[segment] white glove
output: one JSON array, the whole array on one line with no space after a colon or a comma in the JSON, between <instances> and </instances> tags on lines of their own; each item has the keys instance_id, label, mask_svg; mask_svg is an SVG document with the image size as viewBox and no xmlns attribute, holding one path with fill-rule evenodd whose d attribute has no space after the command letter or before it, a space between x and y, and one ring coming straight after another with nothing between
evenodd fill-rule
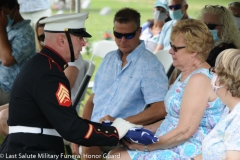
<instances>
[{"instance_id":1,"label":"white glove","mask_svg":"<svg viewBox=\"0 0 240 160\"><path fill-rule=\"evenodd\" d=\"M128 130L134 127L138 128L142 128L144 126L140 125L136 125L129 122L121 118L116 118L113 122L111 126L113 126L118 130L119 138L120 139L122 138L127 134Z\"/></svg>"}]
</instances>

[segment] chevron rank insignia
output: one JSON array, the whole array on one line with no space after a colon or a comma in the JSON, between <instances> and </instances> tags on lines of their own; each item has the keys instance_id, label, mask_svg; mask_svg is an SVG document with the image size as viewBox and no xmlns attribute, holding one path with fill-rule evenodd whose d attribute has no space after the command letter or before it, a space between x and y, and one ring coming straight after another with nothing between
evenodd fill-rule
<instances>
[{"instance_id":1,"label":"chevron rank insignia","mask_svg":"<svg viewBox=\"0 0 240 160\"><path fill-rule=\"evenodd\" d=\"M71 103L71 101L69 91L66 86L61 83L59 83L58 89L56 93L56 97L58 101L59 105L67 107L70 107Z\"/></svg>"}]
</instances>

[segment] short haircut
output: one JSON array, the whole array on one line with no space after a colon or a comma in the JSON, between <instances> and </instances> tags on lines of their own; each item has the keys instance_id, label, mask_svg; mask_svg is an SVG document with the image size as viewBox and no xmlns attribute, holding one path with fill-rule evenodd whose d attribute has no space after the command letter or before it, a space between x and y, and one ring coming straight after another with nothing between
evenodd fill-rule
<instances>
[{"instance_id":1,"label":"short haircut","mask_svg":"<svg viewBox=\"0 0 240 160\"><path fill-rule=\"evenodd\" d=\"M140 20L141 16L140 13L135 10L131 8L123 8L121 9L116 13L114 17L114 22L113 20L114 24L116 21L120 23L128 23L133 21L133 23L134 21L138 29L140 26Z\"/></svg>"},{"instance_id":2,"label":"short haircut","mask_svg":"<svg viewBox=\"0 0 240 160\"><path fill-rule=\"evenodd\" d=\"M13 9L16 5L19 10L19 5L17 0L0 0L0 7L6 7L10 9Z\"/></svg>"},{"instance_id":3,"label":"short haircut","mask_svg":"<svg viewBox=\"0 0 240 160\"><path fill-rule=\"evenodd\" d=\"M218 76L218 78L220 85L224 85L226 86L228 91L230 91L233 97L239 97L240 99L240 49L226 49L219 54L216 60L215 67L215 71Z\"/></svg>"},{"instance_id":4,"label":"short haircut","mask_svg":"<svg viewBox=\"0 0 240 160\"><path fill-rule=\"evenodd\" d=\"M186 49L189 53L197 52L198 57L202 60L206 60L210 51L211 51L214 45L214 43L212 35L206 25L202 22L198 20L192 19L186 19L178 22L173 26L171 35L170 37L171 41L172 41L178 37L180 35L182 35L185 43Z\"/></svg>"},{"instance_id":5,"label":"short haircut","mask_svg":"<svg viewBox=\"0 0 240 160\"><path fill-rule=\"evenodd\" d=\"M234 21L232 13L226 8L224 6L216 5L206 5L201 11L198 19L203 21L203 16L206 14L210 14L217 15L220 17L220 21L223 26L222 27L222 33L221 37L215 44L215 46L217 46L223 43L232 43L238 48L240 48L240 40L239 31L237 26Z\"/></svg>"}]
</instances>

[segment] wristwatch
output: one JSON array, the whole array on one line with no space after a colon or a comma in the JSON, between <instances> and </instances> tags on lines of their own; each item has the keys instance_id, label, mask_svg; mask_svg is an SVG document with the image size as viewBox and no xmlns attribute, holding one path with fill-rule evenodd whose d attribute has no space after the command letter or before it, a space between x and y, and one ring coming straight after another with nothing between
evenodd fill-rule
<instances>
[{"instance_id":1,"label":"wristwatch","mask_svg":"<svg viewBox=\"0 0 240 160\"><path fill-rule=\"evenodd\" d=\"M146 144L144 147L144 152L149 152L149 150Z\"/></svg>"}]
</instances>

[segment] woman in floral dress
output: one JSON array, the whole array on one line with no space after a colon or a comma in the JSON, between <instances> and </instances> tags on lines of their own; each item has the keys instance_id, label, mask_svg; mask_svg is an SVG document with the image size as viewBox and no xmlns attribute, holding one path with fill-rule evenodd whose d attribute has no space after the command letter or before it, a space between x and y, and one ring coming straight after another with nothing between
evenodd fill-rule
<instances>
[{"instance_id":1,"label":"woman in floral dress","mask_svg":"<svg viewBox=\"0 0 240 160\"><path fill-rule=\"evenodd\" d=\"M191 19L182 20L173 27L171 37L171 46L170 53L173 59L173 65L182 72L170 88L165 98L165 104L167 115L164 120L145 127L155 133L159 140L158 142L146 146L140 144L132 143L125 141L127 148L121 148L113 150L109 153L108 160L112 159L120 154L120 159L126 160L130 159L137 160L181 160L188 159L201 153L201 147L202 141L218 122L223 112L225 107L213 90L211 83L211 79L213 75L209 70L210 66L206 61L208 54L213 46L213 38L206 25L202 21Z\"/></svg>"}]
</instances>

